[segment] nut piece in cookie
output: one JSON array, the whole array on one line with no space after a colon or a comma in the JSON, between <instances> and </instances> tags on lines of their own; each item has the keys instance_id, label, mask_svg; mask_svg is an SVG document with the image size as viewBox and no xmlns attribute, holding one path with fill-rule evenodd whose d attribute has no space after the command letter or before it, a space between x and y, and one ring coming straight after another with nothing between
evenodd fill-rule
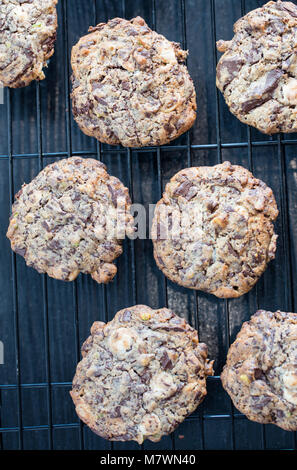
<instances>
[{"instance_id":1,"label":"nut piece in cookie","mask_svg":"<svg viewBox=\"0 0 297 470\"><path fill-rule=\"evenodd\" d=\"M261 423L272 423L288 431L297 431L297 313L278 312L272 312L260 310L252 316L250 321L244 323L235 341L230 347L227 357L227 361L221 376L223 386L231 398L236 408L244 414L251 420Z\"/></svg>"},{"instance_id":2,"label":"nut piece in cookie","mask_svg":"<svg viewBox=\"0 0 297 470\"><path fill-rule=\"evenodd\" d=\"M256 128L264 133L271 134L279 132L291 133L297 131L297 56L296 52L297 30L297 6L291 2L271 1L265 5L250 12L235 23L234 28L234 38L230 41L218 41L217 46L218 50L224 53L217 64L217 86L223 94L230 111L241 121Z\"/></svg>"},{"instance_id":3,"label":"nut piece in cookie","mask_svg":"<svg viewBox=\"0 0 297 470\"><path fill-rule=\"evenodd\" d=\"M167 143L181 135L192 126L196 118L196 96L194 86L184 63L188 53L182 50L178 44L168 40L163 36L151 30L142 18L137 17L129 21L118 17L89 29L89 34L81 38L72 50L71 62L73 71L72 107L74 118L83 132L105 143L113 145L121 144L126 147L138 147L160 145Z\"/></svg>"},{"instance_id":4,"label":"nut piece in cookie","mask_svg":"<svg viewBox=\"0 0 297 470\"><path fill-rule=\"evenodd\" d=\"M74 280L80 272L91 275L93 279L99 283L107 283L115 276L117 269L113 262L122 252L121 244L126 235L130 235L134 233L133 218L130 213L131 202L128 191L118 179L108 174L104 165L97 160L72 157L49 165L36 176L29 184L25 184L15 197L7 235L11 242L11 249L24 257L28 266L59 280L70 281Z\"/></svg>"},{"instance_id":5,"label":"nut piece in cookie","mask_svg":"<svg viewBox=\"0 0 297 470\"><path fill-rule=\"evenodd\" d=\"M206 377L213 374L213 362L207 359L207 346L198 342L197 332L182 319L166 308L155 310L143 305L138 305L119 311L110 323L95 322L91 329L91 334L82 347L83 358L77 367L71 394L78 416L96 433L106 439L117 441L135 440L140 444L146 439L156 442L174 430L201 402L206 394Z\"/></svg>"},{"instance_id":6,"label":"nut piece in cookie","mask_svg":"<svg viewBox=\"0 0 297 470\"><path fill-rule=\"evenodd\" d=\"M168 278L182 286L207 292L222 298L238 297L250 290L265 270L268 263L275 255L277 237L274 232L273 222L279 214L272 190L243 167L225 162L211 167L195 167L182 170L175 175L166 186L162 199L157 203L152 224L152 236L154 247L154 255L157 265Z\"/></svg>"},{"instance_id":7,"label":"nut piece in cookie","mask_svg":"<svg viewBox=\"0 0 297 470\"><path fill-rule=\"evenodd\" d=\"M56 39L57 19L57 15L56 8L57 0L25 0L21 1L11 0L5 0L0 2L0 81L4 86L15 88L26 86L33 80L43 80L45 77L43 70L47 61L54 54L54 44Z\"/></svg>"}]
</instances>

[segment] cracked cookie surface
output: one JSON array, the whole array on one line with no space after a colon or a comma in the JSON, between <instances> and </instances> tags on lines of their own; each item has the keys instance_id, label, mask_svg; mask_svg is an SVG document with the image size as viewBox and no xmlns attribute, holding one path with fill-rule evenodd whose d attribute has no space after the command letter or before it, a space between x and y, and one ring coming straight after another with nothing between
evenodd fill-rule
<instances>
[{"instance_id":1,"label":"cracked cookie surface","mask_svg":"<svg viewBox=\"0 0 297 470\"><path fill-rule=\"evenodd\" d=\"M206 377L213 374L212 362L207 359L207 346L198 342L197 332L182 319L166 308L154 310L142 304L119 311L110 323L95 322L91 329L91 334L82 347L82 361L78 364L71 394L78 415L93 431L106 439L118 441L136 440L140 445L145 438L157 443L163 435L171 433L187 416L195 410L206 394Z\"/></svg>"},{"instance_id":2,"label":"cracked cookie surface","mask_svg":"<svg viewBox=\"0 0 297 470\"><path fill-rule=\"evenodd\" d=\"M196 116L196 96L193 83L184 64L187 54L177 43L168 41L165 37L151 30L142 18L138 17L130 21L116 17L107 23L102 23L89 29L90 33L79 40L72 50L71 62L73 70L72 108L74 117L82 131L102 142L114 145L121 144L126 147L139 147L165 144L187 131L194 123Z\"/></svg>"},{"instance_id":3,"label":"cracked cookie surface","mask_svg":"<svg viewBox=\"0 0 297 470\"><path fill-rule=\"evenodd\" d=\"M108 174L104 165L97 160L72 157L49 165L36 176L29 184L25 184L15 197L7 235L10 240L12 249L25 258L27 265L33 267L40 273L45 273L54 278L66 281L73 281L80 272L91 275L98 283L107 283L116 275L117 269L113 262L122 252L122 239L134 232L133 219L130 213L131 202L128 191L118 179Z\"/></svg>"},{"instance_id":4,"label":"cracked cookie surface","mask_svg":"<svg viewBox=\"0 0 297 470\"><path fill-rule=\"evenodd\" d=\"M152 236L154 247L154 255L157 265L169 279L185 287L201 290L223 298L237 297L247 292L252 288L266 268L268 262L274 258L277 237L274 232L273 222L279 214L272 190L243 167L232 165L229 161L211 167L199 167L187 168L177 173L166 186L162 199L157 203L152 224Z\"/></svg>"},{"instance_id":5,"label":"cracked cookie surface","mask_svg":"<svg viewBox=\"0 0 297 470\"><path fill-rule=\"evenodd\" d=\"M223 94L226 102L231 112L236 115L238 119L247 124L255 127L262 132L269 134L280 132L288 133L297 131L297 55L296 51L297 35L297 6L291 2L271 1L262 7L252 11L237 21L234 26L234 38L229 41L218 41L217 46L218 50L224 53L217 64L217 86Z\"/></svg>"},{"instance_id":6,"label":"cracked cookie surface","mask_svg":"<svg viewBox=\"0 0 297 470\"><path fill-rule=\"evenodd\" d=\"M250 321L244 323L235 341L231 346L228 353L226 364L221 375L222 384L230 396L236 408L252 420L261 423L272 423L286 430L291 431L297 430L297 313L278 312L272 312L260 310L252 316Z\"/></svg>"},{"instance_id":7,"label":"cracked cookie surface","mask_svg":"<svg viewBox=\"0 0 297 470\"><path fill-rule=\"evenodd\" d=\"M23 87L29 85L32 80L43 80L45 77L42 67L46 66L46 61L54 54L54 45L56 38L57 20L56 5L58 0L2 0L0 4L0 81L5 86L13 88Z\"/></svg>"}]
</instances>

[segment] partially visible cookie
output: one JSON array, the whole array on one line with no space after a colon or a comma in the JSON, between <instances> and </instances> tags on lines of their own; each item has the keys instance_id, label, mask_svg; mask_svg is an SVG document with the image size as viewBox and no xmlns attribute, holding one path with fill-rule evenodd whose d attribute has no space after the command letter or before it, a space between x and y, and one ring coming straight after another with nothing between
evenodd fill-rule
<instances>
[{"instance_id":1,"label":"partially visible cookie","mask_svg":"<svg viewBox=\"0 0 297 470\"><path fill-rule=\"evenodd\" d=\"M265 270L269 261L274 258L277 237L274 232L273 222L279 214L272 190L243 167L225 162L211 167L199 167L187 168L177 173L166 186L162 199L157 203L152 226L152 237L154 245L154 255L157 265L168 278L184 287L201 290L223 298L237 297L249 291L254 285Z\"/></svg>"},{"instance_id":2,"label":"partially visible cookie","mask_svg":"<svg viewBox=\"0 0 297 470\"><path fill-rule=\"evenodd\" d=\"M270 134L278 132L296 132L297 128L297 55L296 51L297 35L297 7L293 2L271 1L265 5L250 12L234 24L234 38L229 41L218 41L217 46L219 51L224 53L217 65L217 85L223 94L226 102L233 114L244 123L255 127L264 133Z\"/></svg>"},{"instance_id":3,"label":"partially visible cookie","mask_svg":"<svg viewBox=\"0 0 297 470\"><path fill-rule=\"evenodd\" d=\"M194 123L196 116L196 96L193 83L184 64L188 53L180 48L179 44L171 42L161 35L151 30L142 18L138 17L130 21L116 17L106 23L101 23L89 29L90 34L82 37L72 50L71 62L73 70L72 108L75 120L83 132L98 139L99 141L114 145L121 144L126 147L139 147L165 144L187 131Z\"/></svg>"},{"instance_id":4,"label":"partially visible cookie","mask_svg":"<svg viewBox=\"0 0 297 470\"><path fill-rule=\"evenodd\" d=\"M56 38L57 20L56 5L58 0L2 0L0 3L0 82L5 86L14 88L26 86L33 80L43 80L45 77L43 69L47 61L54 53L54 45Z\"/></svg>"},{"instance_id":5,"label":"partially visible cookie","mask_svg":"<svg viewBox=\"0 0 297 470\"><path fill-rule=\"evenodd\" d=\"M106 439L117 441L135 440L140 444L146 439L156 442L164 435L171 433L200 403L206 394L206 377L213 374L212 362L207 359L207 346L198 342L197 332L182 319L166 308L154 310L142 304L119 311L110 323L95 322L91 329L91 336L87 339L82 348L83 360L78 364L71 393L78 416L96 433Z\"/></svg>"},{"instance_id":6,"label":"partially visible cookie","mask_svg":"<svg viewBox=\"0 0 297 470\"><path fill-rule=\"evenodd\" d=\"M252 420L261 423L272 423L288 431L297 431L297 314L284 312L268 312L260 309L248 322L244 323L235 341L230 347L227 358L227 362L221 375L223 386L230 396L236 408Z\"/></svg>"},{"instance_id":7,"label":"partially visible cookie","mask_svg":"<svg viewBox=\"0 0 297 470\"><path fill-rule=\"evenodd\" d=\"M113 262L122 252L121 244L126 235L134 233L133 218L130 213L131 202L128 191L118 179L108 174L104 165L96 160L72 157L49 165L36 176L29 184L25 184L15 197L7 235L11 242L11 248L25 258L27 265L35 268L39 273L45 273L54 278L66 281L73 281L80 272L91 275L94 280L100 283L107 283L115 276L117 269Z\"/></svg>"}]
</instances>

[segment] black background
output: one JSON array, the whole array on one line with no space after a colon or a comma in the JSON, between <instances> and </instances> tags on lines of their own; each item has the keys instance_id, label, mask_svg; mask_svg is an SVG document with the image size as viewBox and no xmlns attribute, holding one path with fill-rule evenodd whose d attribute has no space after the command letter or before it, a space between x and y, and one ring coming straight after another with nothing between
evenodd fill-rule
<instances>
[{"instance_id":1,"label":"black background","mask_svg":"<svg viewBox=\"0 0 297 470\"><path fill-rule=\"evenodd\" d=\"M218 57L215 51L215 40L232 38L232 24L244 13L266 2L253 0L112 0L60 0L58 8L59 26L55 53L46 72L46 80L18 90L4 90L5 103L0 108L0 336L5 348L5 364L0 366L0 449L103 449L126 450L141 449L136 443L111 443L100 438L79 422L69 395L70 386L80 354L79 350L94 320L110 320L119 309L138 303L143 303L155 308L167 305L198 329L200 339L208 344L210 357L215 359L215 377L208 378L208 395L203 404L170 436L165 437L158 443L145 442L142 449L296 449L296 433L284 431L272 425L262 425L249 421L232 407L229 397L222 389L219 377L229 345L234 339L242 324L259 308L289 310L295 310L297 229L297 183L296 134L267 136L243 125L230 113L215 85L215 67ZM133 201L146 205L157 202L166 183L175 173L186 166L211 165L227 160L250 169L273 189L280 211L275 227L279 237L276 257L253 290L239 299L219 300L213 296L182 288L166 280L154 263L151 240L124 241L124 254L118 259L118 273L114 281L106 286L98 285L88 276L80 275L75 283L65 283L48 278L27 267L22 257L13 255L5 235L13 196L24 182L29 182L46 164L73 154L99 158L106 164L110 173L120 178L130 189ZM71 48L90 26L117 16L129 18L141 15L155 30L189 49L188 67L196 86L198 103L198 118L192 130L166 147L130 150L100 144L82 133L72 119L69 97L70 55Z\"/></svg>"}]
</instances>

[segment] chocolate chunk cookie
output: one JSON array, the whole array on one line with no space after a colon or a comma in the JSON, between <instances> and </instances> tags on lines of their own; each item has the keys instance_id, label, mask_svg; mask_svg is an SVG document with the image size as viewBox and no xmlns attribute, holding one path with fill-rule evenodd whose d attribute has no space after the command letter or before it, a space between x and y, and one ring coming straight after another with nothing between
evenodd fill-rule
<instances>
[{"instance_id":1,"label":"chocolate chunk cookie","mask_svg":"<svg viewBox=\"0 0 297 470\"><path fill-rule=\"evenodd\" d=\"M278 132L296 132L297 128L297 54L296 50L297 34L297 6L290 2L270 1L262 7L252 11L236 22L234 26L234 38L230 41L218 41L217 46L218 50L225 53L218 62L217 71L217 85L223 94L230 111L241 121L258 129L264 133L270 134Z\"/></svg>"},{"instance_id":2,"label":"chocolate chunk cookie","mask_svg":"<svg viewBox=\"0 0 297 470\"><path fill-rule=\"evenodd\" d=\"M184 64L187 54L177 43L170 42L166 38L150 29L142 18L138 17L129 21L119 18L112 19L107 24L103 23L89 29L90 34L83 36L73 48L71 60L73 72L72 106L74 117L83 132L98 139L99 141L114 145L121 144L126 147L139 147L165 144L181 135L193 125L196 117L196 97L193 83Z\"/></svg>"},{"instance_id":3,"label":"chocolate chunk cookie","mask_svg":"<svg viewBox=\"0 0 297 470\"><path fill-rule=\"evenodd\" d=\"M154 254L157 265L168 278L183 286L204 291L223 298L237 297L247 292L252 288L266 268L268 262L274 258L277 237L274 233L273 222L278 214L276 203L271 189L244 168L225 162L212 167L197 167L184 169L175 175L167 185L162 199L157 203L152 226L152 237L154 245Z\"/></svg>"},{"instance_id":4,"label":"chocolate chunk cookie","mask_svg":"<svg viewBox=\"0 0 297 470\"><path fill-rule=\"evenodd\" d=\"M2 0L0 3L0 82L5 86L15 88L29 85L32 80L43 80L45 77L43 70L47 60L53 55L56 36L57 22L57 17L56 8L57 0Z\"/></svg>"},{"instance_id":5,"label":"chocolate chunk cookie","mask_svg":"<svg viewBox=\"0 0 297 470\"><path fill-rule=\"evenodd\" d=\"M262 423L272 423L286 430L291 431L297 430L297 314L278 311L274 313L260 310L248 322L244 323L235 341L231 346L228 353L227 361L221 376L223 386L230 396L235 406L250 419Z\"/></svg>"},{"instance_id":6,"label":"chocolate chunk cookie","mask_svg":"<svg viewBox=\"0 0 297 470\"><path fill-rule=\"evenodd\" d=\"M182 319L166 308L154 310L142 304L119 311L110 323L95 322L91 329L91 334L82 347L83 360L78 364L71 394L78 415L93 431L106 439L117 441L135 440L140 444L146 439L156 442L164 435L171 433L201 402L206 394L206 377L213 374L213 363L207 359L207 346L198 342L197 332Z\"/></svg>"},{"instance_id":7,"label":"chocolate chunk cookie","mask_svg":"<svg viewBox=\"0 0 297 470\"><path fill-rule=\"evenodd\" d=\"M92 278L99 283L109 282L116 275L117 269L113 262L122 252L121 242L124 237L133 233L133 218L130 214L131 203L128 191L118 179L109 175L104 165L96 160L71 157L49 165L34 178L32 182L23 186L16 196L13 206L7 236L10 240L12 249L25 258L27 265L35 268L41 273L45 273L54 278L66 281L73 281L80 272L91 274Z\"/></svg>"}]
</instances>

